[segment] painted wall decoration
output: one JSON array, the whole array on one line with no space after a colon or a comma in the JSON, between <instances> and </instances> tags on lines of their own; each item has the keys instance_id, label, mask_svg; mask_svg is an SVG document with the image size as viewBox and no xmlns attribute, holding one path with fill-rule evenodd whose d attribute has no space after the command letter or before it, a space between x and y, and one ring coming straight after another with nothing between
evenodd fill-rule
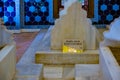
<instances>
[{"instance_id":1,"label":"painted wall decoration","mask_svg":"<svg viewBox=\"0 0 120 80\"><path fill-rule=\"evenodd\" d=\"M4 6L4 22L6 26L15 26L16 24L15 16L16 16L15 4L15 0L3 0Z\"/></svg>"},{"instance_id":2,"label":"painted wall decoration","mask_svg":"<svg viewBox=\"0 0 120 80\"><path fill-rule=\"evenodd\" d=\"M46 0L24 0L24 12L25 10L24 15L24 19L25 25L47 25L51 24L50 19L49 21L50 17L49 19L50 14L49 9L49 3L50 5L49 1L51 0L48 1Z\"/></svg>"},{"instance_id":3,"label":"painted wall decoration","mask_svg":"<svg viewBox=\"0 0 120 80\"><path fill-rule=\"evenodd\" d=\"M95 5L99 7L95 7L95 10L98 10L96 11L98 12L95 11L95 18L93 21L94 24L109 24L116 18L120 16L120 0L97 0L99 1L95 0Z\"/></svg>"}]
</instances>

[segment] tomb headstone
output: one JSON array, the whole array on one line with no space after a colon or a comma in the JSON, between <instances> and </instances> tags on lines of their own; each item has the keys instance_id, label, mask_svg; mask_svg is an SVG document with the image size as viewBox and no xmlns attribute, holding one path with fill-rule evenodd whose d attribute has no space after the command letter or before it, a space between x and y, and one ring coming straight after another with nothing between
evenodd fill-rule
<instances>
[{"instance_id":1,"label":"tomb headstone","mask_svg":"<svg viewBox=\"0 0 120 80\"><path fill-rule=\"evenodd\" d=\"M100 59L101 72L103 76L103 79L106 80L118 80L120 79L120 75L118 74L120 74L119 61L119 57L120 49L119 51L120 47L120 17L118 18L116 18L109 26L109 30L108 30L103 33L104 37L104 41L100 43L100 47L99 52L100 57L99 61Z\"/></svg>"},{"instance_id":2,"label":"tomb headstone","mask_svg":"<svg viewBox=\"0 0 120 80\"><path fill-rule=\"evenodd\" d=\"M87 18L87 16L86 11L82 9L82 7L81 3L77 0L69 0L65 3L65 7L64 10L60 12L60 18L55 21L55 24L52 30L51 35L51 49L62 49L62 45L64 40L67 39L75 39L84 40L85 44L85 49L96 49L96 40L95 36L96 32L94 27L91 22L91 20Z\"/></svg>"},{"instance_id":3,"label":"tomb headstone","mask_svg":"<svg viewBox=\"0 0 120 80\"><path fill-rule=\"evenodd\" d=\"M2 24L2 19L0 19L0 20L0 47L4 46L2 44L2 28L4 27L1 26Z\"/></svg>"},{"instance_id":4,"label":"tomb headstone","mask_svg":"<svg viewBox=\"0 0 120 80\"><path fill-rule=\"evenodd\" d=\"M9 44L13 42L13 40L12 33L8 31L4 25L4 23L2 19L0 19L0 47L2 47L6 45L7 44Z\"/></svg>"},{"instance_id":5,"label":"tomb headstone","mask_svg":"<svg viewBox=\"0 0 120 80\"><path fill-rule=\"evenodd\" d=\"M103 34L104 36L104 40L102 44L101 42L101 46L107 46L116 47L120 47L120 17L118 18L117 18L110 24L109 29L109 30L104 32Z\"/></svg>"}]
</instances>

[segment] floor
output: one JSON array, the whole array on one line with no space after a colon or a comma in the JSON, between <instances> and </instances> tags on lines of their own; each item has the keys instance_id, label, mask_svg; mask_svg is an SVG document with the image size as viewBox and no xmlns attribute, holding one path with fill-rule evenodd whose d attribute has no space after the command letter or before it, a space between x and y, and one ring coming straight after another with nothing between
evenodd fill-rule
<instances>
[{"instance_id":1,"label":"floor","mask_svg":"<svg viewBox=\"0 0 120 80\"><path fill-rule=\"evenodd\" d=\"M28 32L22 32L24 33L19 33L13 34L15 42L16 42L16 50L17 48L16 55L16 61L18 62L27 49L30 45L31 43L34 39L38 33L39 32L30 32L26 33Z\"/></svg>"},{"instance_id":2,"label":"floor","mask_svg":"<svg viewBox=\"0 0 120 80\"><path fill-rule=\"evenodd\" d=\"M39 52L39 47L41 47L42 41L43 39L44 41L44 37L47 31L47 29L41 29L38 33L37 31L37 36L36 34L32 40L31 42L30 40L30 45L29 46L25 51L23 54L23 56L19 59L18 60L17 64L16 65L16 73L14 79L17 80L43 80L39 78L43 78L40 76L42 76L42 72L43 66L42 64L36 64L35 61L35 55L38 50ZM27 41L26 44L25 43L22 47L27 45ZM18 56L19 57L19 55L17 52ZM29 39L28 40L29 42Z\"/></svg>"}]
</instances>

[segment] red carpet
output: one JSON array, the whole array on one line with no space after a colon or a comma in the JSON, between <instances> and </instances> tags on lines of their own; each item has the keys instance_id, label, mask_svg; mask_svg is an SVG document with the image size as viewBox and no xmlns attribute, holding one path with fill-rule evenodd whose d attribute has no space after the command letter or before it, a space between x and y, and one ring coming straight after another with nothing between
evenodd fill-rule
<instances>
[{"instance_id":1,"label":"red carpet","mask_svg":"<svg viewBox=\"0 0 120 80\"><path fill-rule=\"evenodd\" d=\"M30 33L25 32L23 33L18 33L14 34L14 39L16 43L16 50L17 48L16 55L16 61L18 62L27 49L31 43L34 39L35 37L38 33L39 32L28 32Z\"/></svg>"}]
</instances>

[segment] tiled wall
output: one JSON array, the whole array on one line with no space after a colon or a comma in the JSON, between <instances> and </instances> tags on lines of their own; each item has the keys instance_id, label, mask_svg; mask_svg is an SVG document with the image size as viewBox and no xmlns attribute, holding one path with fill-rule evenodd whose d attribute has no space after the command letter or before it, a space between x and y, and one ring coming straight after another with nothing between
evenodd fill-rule
<instances>
[{"instance_id":1,"label":"tiled wall","mask_svg":"<svg viewBox=\"0 0 120 80\"><path fill-rule=\"evenodd\" d=\"M95 1L95 5L99 7L94 7L96 8L94 9L99 11L95 12L95 18L97 18L93 20L94 24L109 24L116 18L120 16L120 0L93 0Z\"/></svg>"},{"instance_id":2,"label":"tiled wall","mask_svg":"<svg viewBox=\"0 0 120 80\"><path fill-rule=\"evenodd\" d=\"M4 15L4 4L2 0L0 0L0 17L1 19Z\"/></svg>"},{"instance_id":3,"label":"tiled wall","mask_svg":"<svg viewBox=\"0 0 120 80\"><path fill-rule=\"evenodd\" d=\"M0 18L3 18L4 20L4 22L7 28L11 30L29 29L48 28L48 26L39 26L41 25L45 25L52 24L54 23L53 14L53 3L52 1L54 0L0 0ZM39 25L37 26L32 26L34 25Z\"/></svg>"},{"instance_id":4,"label":"tiled wall","mask_svg":"<svg viewBox=\"0 0 120 80\"><path fill-rule=\"evenodd\" d=\"M16 17L16 13L15 10L16 12L15 7L15 0L3 0L4 4L4 22L6 26L15 26L16 24L15 15Z\"/></svg>"},{"instance_id":5,"label":"tiled wall","mask_svg":"<svg viewBox=\"0 0 120 80\"><path fill-rule=\"evenodd\" d=\"M48 25L53 23L52 21L51 23L50 17L49 19L50 13L52 13L51 11L49 14L49 10L53 8L51 7L50 9L49 7L50 3L48 2L51 0L24 0L24 12L25 10L24 15L24 21L25 25Z\"/></svg>"},{"instance_id":6,"label":"tiled wall","mask_svg":"<svg viewBox=\"0 0 120 80\"><path fill-rule=\"evenodd\" d=\"M23 2L21 3L22 0L0 0L0 17L3 17L4 19L5 25L7 25L8 29L17 29L26 28L30 29L37 28L33 26L31 27L28 26L30 25L44 25L53 24L54 21L53 16L53 3L52 1L54 0L23 0ZM120 16L120 0L93 0L95 1L94 6L95 6L94 9L95 7L94 15L95 13L94 18L92 18L93 23L96 24L110 24L113 20L119 16ZM21 10L23 14L23 15L20 12L20 8ZM22 15L21 20L20 22L20 16ZM21 25L21 21L23 20L23 22ZM38 28L40 28L40 27L36 27ZM23 6L22 8L20 7Z\"/></svg>"}]
</instances>

